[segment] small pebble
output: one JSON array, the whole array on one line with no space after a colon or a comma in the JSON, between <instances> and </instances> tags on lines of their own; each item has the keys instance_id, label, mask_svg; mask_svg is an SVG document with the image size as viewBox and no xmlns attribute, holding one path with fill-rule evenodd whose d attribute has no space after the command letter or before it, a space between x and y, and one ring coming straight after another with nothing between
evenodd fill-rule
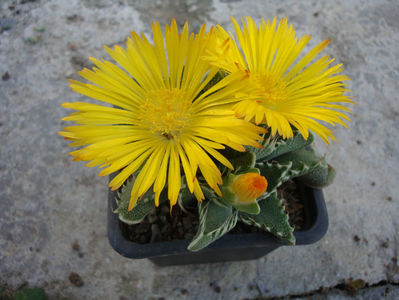
<instances>
[{"instance_id":1,"label":"small pebble","mask_svg":"<svg viewBox=\"0 0 399 300\"><path fill-rule=\"evenodd\" d=\"M212 282L208 285L211 287L213 287L213 289L216 293L220 293L221 291L221 289L219 285L213 282Z\"/></svg>"},{"instance_id":2,"label":"small pebble","mask_svg":"<svg viewBox=\"0 0 399 300\"><path fill-rule=\"evenodd\" d=\"M171 228L171 225L168 223L164 224L161 228L161 233L165 233L170 232Z\"/></svg>"},{"instance_id":3,"label":"small pebble","mask_svg":"<svg viewBox=\"0 0 399 300\"><path fill-rule=\"evenodd\" d=\"M71 15L70 15L66 17L67 21L70 22L82 21L85 19L82 16L75 14Z\"/></svg>"},{"instance_id":4,"label":"small pebble","mask_svg":"<svg viewBox=\"0 0 399 300\"><path fill-rule=\"evenodd\" d=\"M150 214L152 215L148 215L147 220L148 218L148 222L152 224L155 223L158 219L158 217L154 214Z\"/></svg>"},{"instance_id":5,"label":"small pebble","mask_svg":"<svg viewBox=\"0 0 399 300\"><path fill-rule=\"evenodd\" d=\"M69 276L69 279L71 283L78 287L80 287L84 285L84 283L80 275L74 272L71 272Z\"/></svg>"},{"instance_id":6,"label":"small pebble","mask_svg":"<svg viewBox=\"0 0 399 300\"><path fill-rule=\"evenodd\" d=\"M2 80L5 81L9 80L10 76L8 72L5 72L2 76Z\"/></svg>"},{"instance_id":7,"label":"small pebble","mask_svg":"<svg viewBox=\"0 0 399 300\"><path fill-rule=\"evenodd\" d=\"M194 236L194 234L192 233L185 233L184 235L184 239L192 239Z\"/></svg>"},{"instance_id":8,"label":"small pebble","mask_svg":"<svg viewBox=\"0 0 399 300\"><path fill-rule=\"evenodd\" d=\"M185 229L186 229L192 226L192 224L190 220L191 219L187 217L183 217L182 222Z\"/></svg>"},{"instance_id":9,"label":"small pebble","mask_svg":"<svg viewBox=\"0 0 399 300\"><path fill-rule=\"evenodd\" d=\"M79 243L76 241L74 242L73 242L71 246L74 251L79 251L80 247Z\"/></svg>"},{"instance_id":10,"label":"small pebble","mask_svg":"<svg viewBox=\"0 0 399 300\"><path fill-rule=\"evenodd\" d=\"M253 284L249 286L249 289L252 290L257 290L258 289L257 285Z\"/></svg>"},{"instance_id":11,"label":"small pebble","mask_svg":"<svg viewBox=\"0 0 399 300\"><path fill-rule=\"evenodd\" d=\"M166 205L162 205L161 208L161 213L166 214L170 214L170 208Z\"/></svg>"},{"instance_id":12,"label":"small pebble","mask_svg":"<svg viewBox=\"0 0 399 300\"><path fill-rule=\"evenodd\" d=\"M159 218L161 222L165 224L166 223L168 223L168 221L165 215L161 215Z\"/></svg>"},{"instance_id":13,"label":"small pebble","mask_svg":"<svg viewBox=\"0 0 399 300\"><path fill-rule=\"evenodd\" d=\"M178 220L177 218L173 218L172 223L172 227L174 230L177 226Z\"/></svg>"},{"instance_id":14,"label":"small pebble","mask_svg":"<svg viewBox=\"0 0 399 300\"><path fill-rule=\"evenodd\" d=\"M182 227L178 227L177 230L179 237L180 238L182 238L184 235L184 231Z\"/></svg>"},{"instance_id":15,"label":"small pebble","mask_svg":"<svg viewBox=\"0 0 399 300\"><path fill-rule=\"evenodd\" d=\"M151 243L156 242L160 240L160 229L158 225L159 224L152 224L151 227L151 239L150 241Z\"/></svg>"},{"instance_id":16,"label":"small pebble","mask_svg":"<svg viewBox=\"0 0 399 300\"><path fill-rule=\"evenodd\" d=\"M349 282L345 283L344 288L348 294L352 297L354 297L358 291L360 289L364 288L366 285L365 281L361 279L356 279L358 280L350 280Z\"/></svg>"},{"instance_id":17,"label":"small pebble","mask_svg":"<svg viewBox=\"0 0 399 300\"><path fill-rule=\"evenodd\" d=\"M76 50L76 45L74 44L68 43L67 46L69 50L74 51Z\"/></svg>"},{"instance_id":18,"label":"small pebble","mask_svg":"<svg viewBox=\"0 0 399 300\"><path fill-rule=\"evenodd\" d=\"M139 237L141 238L139 239L140 243L146 243L147 241L147 240L146 236L143 235Z\"/></svg>"},{"instance_id":19,"label":"small pebble","mask_svg":"<svg viewBox=\"0 0 399 300\"><path fill-rule=\"evenodd\" d=\"M182 289L181 292L182 295L187 295L189 293L187 289Z\"/></svg>"},{"instance_id":20,"label":"small pebble","mask_svg":"<svg viewBox=\"0 0 399 300\"><path fill-rule=\"evenodd\" d=\"M135 232L138 234L146 232L150 229L150 225L149 223L145 223L144 222L140 223L135 229Z\"/></svg>"},{"instance_id":21,"label":"small pebble","mask_svg":"<svg viewBox=\"0 0 399 300\"><path fill-rule=\"evenodd\" d=\"M330 289L327 287L321 287L320 289L320 293L324 295L328 294L328 293Z\"/></svg>"}]
</instances>

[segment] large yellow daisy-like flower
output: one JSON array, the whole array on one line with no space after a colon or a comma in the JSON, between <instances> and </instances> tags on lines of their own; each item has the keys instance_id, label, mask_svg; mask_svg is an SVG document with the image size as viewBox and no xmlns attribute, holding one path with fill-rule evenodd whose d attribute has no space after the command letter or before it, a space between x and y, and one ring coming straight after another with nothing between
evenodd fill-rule
<instances>
[{"instance_id":1,"label":"large yellow daisy-like flower","mask_svg":"<svg viewBox=\"0 0 399 300\"><path fill-rule=\"evenodd\" d=\"M204 197L197 178L199 170L210 187L220 194L218 185L222 184L221 174L214 161L218 161L229 168L233 168L232 164L217 151L227 146L240 151L245 151L243 145L260 146L257 141L261 139L259 136L264 130L248 122L236 118L230 104L234 99L234 94L243 87L242 75L225 78L205 92L203 90L218 71L218 67L212 67L202 57L206 48L216 37L214 29L206 33L205 24L197 35L190 34L187 22L180 34L174 19L170 26L166 26L164 38L159 23L153 24L153 44L143 34L140 38L134 31L128 40L126 50L116 46L112 49L106 48L109 54L122 68L110 62L91 59L96 66L93 70L85 69L78 73L93 84L70 80L72 89L79 93L114 106L110 107L82 102L64 103L63 106L77 111L62 120L75 121L79 126L66 127L60 134L73 142L70 146L87 146L70 153L77 160L90 161L87 166L107 167L101 171L99 175L107 175L122 170L109 184L112 190L118 189L133 172L138 172L131 194L129 210L133 208L137 200L152 187L155 194L155 204L159 204L159 196L167 183L168 197L172 206L176 204L181 186L181 166L189 189L200 202Z\"/></svg>"},{"instance_id":2,"label":"large yellow daisy-like flower","mask_svg":"<svg viewBox=\"0 0 399 300\"><path fill-rule=\"evenodd\" d=\"M219 38L216 44L208 49L207 59L214 65L224 69L231 74L242 72L248 73L248 92L237 95L239 101L233 108L238 116L258 124L263 123L270 127L273 135L277 132L284 138L293 137L292 125L298 129L306 140L310 130L319 135L327 144L330 138L336 140L329 129L317 121L323 121L331 125L340 124L346 126L344 120L351 121L347 116L338 110L349 112L348 108L338 103L343 102L354 103L344 94L346 85L341 82L350 79L344 75L337 75L343 70L341 65L329 66L335 60L325 56L312 63L317 54L321 52L329 42L328 39L314 48L300 59L297 58L312 36L305 35L298 40L293 27L288 25L286 19L282 19L277 26L275 18L272 23L263 20L258 27L252 19L247 17L243 24L242 30L236 21L232 18L238 43L236 43L232 34L225 31L222 27L218 27Z\"/></svg>"}]
</instances>

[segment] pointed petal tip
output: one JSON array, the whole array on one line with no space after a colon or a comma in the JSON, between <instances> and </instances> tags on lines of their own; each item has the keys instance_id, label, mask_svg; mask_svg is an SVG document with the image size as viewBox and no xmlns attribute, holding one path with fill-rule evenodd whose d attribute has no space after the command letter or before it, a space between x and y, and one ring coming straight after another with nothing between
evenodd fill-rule
<instances>
[{"instance_id":1,"label":"pointed petal tip","mask_svg":"<svg viewBox=\"0 0 399 300\"><path fill-rule=\"evenodd\" d=\"M97 175L101 177L108 175L109 174L106 170L106 169L103 170Z\"/></svg>"},{"instance_id":2,"label":"pointed petal tip","mask_svg":"<svg viewBox=\"0 0 399 300\"><path fill-rule=\"evenodd\" d=\"M331 38L330 38L326 40L322 43L322 47L324 47L328 45L332 40Z\"/></svg>"}]
</instances>

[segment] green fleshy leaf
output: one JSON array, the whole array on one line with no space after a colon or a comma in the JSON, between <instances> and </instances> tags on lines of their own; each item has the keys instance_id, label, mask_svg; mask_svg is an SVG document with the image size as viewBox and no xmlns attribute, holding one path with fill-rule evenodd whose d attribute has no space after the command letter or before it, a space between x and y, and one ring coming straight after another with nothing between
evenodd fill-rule
<instances>
[{"instance_id":1,"label":"green fleshy leaf","mask_svg":"<svg viewBox=\"0 0 399 300\"><path fill-rule=\"evenodd\" d=\"M119 218L121 221L130 225L140 223L144 218L151 210L155 208L154 195L153 191L150 188L144 195L141 199L138 200L136 204L131 211L128 211L129 204L130 200L131 191L133 186L134 180L130 180L124 185L121 192L116 200L118 207L114 212L119 214ZM163 191L160 196L159 202L161 203L167 200L165 192Z\"/></svg>"},{"instance_id":2,"label":"green fleshy leaf","mask_svg":"<svg viewBox=\"0 0 399 300\"><path fill-rule=\"evenodd\" d=\"M229 203L224 202L222 198L221 198L216 194L214 190L205 186L201 186L201 188L206 199L213 202L218 205L222 207L229 207L232 205Z\"/></svg>"},{"instance_id":3,"label":"green fleshy leaf","mask_svg":"<svg viewBox=\"0 0 399 300\"><path fill-rule=\"evenodd\" d=\"M208 201L207 205L206 203L207 209L206 216L206 220L204 224L204 230L203 232L205 235L211 233L224 225L225 221L232 215L232 207L222 207L211 201Z\"/></svg>"},{"instance_id":4,"label":"green fleshy leaf","mask_svg":"<svg viewBox=\"0 0 399 300\"><path fill-rule=\"evenodd\" d=\"M271 143L274 143L274 147L273 151L269 154L262 157L257 155L257 160L268 161L285 154L299 149L304 148L312 143L314 139L313 135L310 132L307 140L305 140L298 130L294 130L294 137L287 139L283 139L280 137L276 140Z\"/></svg>"},{"instance_id":5,"label":"green fleshy leaf","mask_svg":"<svg viewBox=\"0 0 399 300\"><path fill-rule=\"evenodd\" d=\"M197 205L197 201L194 195L195 194L191 194L186 184L184 182L181 187L181 188L178 199L178 204L181 209L186 212L188 208L193 208Z\"/></svg>"},{"instance_id":6,"label":"green fleshy leaf","mask_svg":"<svg viewBox=\"0 0 399 300\"><path fill-rule=\"evenodd\" d=\"M290 179L290 170L293 162L287 162L281 163L274 161L268 162L257 163L256 167L260 170L260 174L265 177L268 183L267 190L265 194L260 197L262 198L266 198L278 188L281 184Z\"/></svg>"},{"instance_id":7,"label":"green fleshy leaf","mask_svg":"<svg viewBox=\"0 0 399 300\"><path fill-rule=\"evenodd\" d=\"M292 163L290 170L290 178L298 177L314 171L318 168L326 168L327 164L324 157L318 156L313 149L308 150L304 148L297 150L278 157L276 160L281 164L286 164L290 162Z\"/></svg>"},{"instance_id":8,"label":"green fleshy leaf","mask_svg":"<svg viewBox=\"0 0 399 300\"><path fill-rule=\"evenodd\" d=\"M228 75L225 71L221 70L220 71L215 74L215 75L208 83L200 93L200 95L208 90L215 85L225 77Z\"/></svg>"},{"instance_id":9,"label":"green fleshy leaf","mask_svg":"<svg viewBox=\"0 0 399 300\"><path fill-rule=\"evenodd\" d=\"M267 179L268 183L267 191L258 199L263 199L268 197L283 183L291 179L296 177L307 185L314 187L322 187L332 182L334 175L333 169L325 162L325 158L317 155L313 149L307 150L303 148L278 157L270 162L266 161L255 164L260 171L262 176L263 176Z\"/></svg>"},{"instance_id":10,"label":"green fleshy leaf","mask_svg":"<svg viewBox=\"0 0 399 300\"><path fill-rule=\"evenodd\" d=\"M273 234L285 241L291 244L295 245L295 237L293 234L293 229L290 225L288 216L285 212L284 207L281 200L277 198L277 193L275 192L270 195L270 196L260 201L259 200L260 212L258 215L254 215L243 213L239 214L240 221L244 222L246 224L260 228Z\"/></svg>"},{"instance_id":11,"label":"green fleshy leaf","mask_svg":"<svg viewBox=\"0 0 399 300\"><path fill-rule=\"evenodd\" d=\"M237 203L233 204L233 207L238 210L238 211L243 212L250 214L259 214L260 212L260 208L257 202L251 202L253 203L243 204Z\"/></svg>"},{"instance_id":12,"label":"green fleshy leaf","mask_svg":"<svg viewBox=\"0 0 399 300\"><path fill-rule=\"evenodd\" d=\"M228 147L224 148L226 149L219 150L220 153L229 160L229 162L233 165L234 169L234 173L238 173L236 172L240 170L245 170L253 167L255 163L256 157L257 156L253 153L256 148L250 147L246 147L246 151L245 152L241 152Z\"/></svg>"},{"instance_id":13,"label":"green fleshy leaf","mask_svg":"<svg viewBox=\"0 0 399 300\"><path fill-rule=\"evenodd\" d=\"M245 171L254 167L256 158L255 153L248 151L244 152L237 152L238 155L231 158L229 160L234 167L234 173L240 173Z\"/></svg>"},{"instance_id":14,"label":"green fleshy leaf","mask_svg":"<svg viewBox=\"0 0 399 300\"><path fill-rule=\"evenodd\" d=\"M196 235L188 246L188 250L193 251L198 251L202 249L221 237L232 229L236 224L238 217L237 211L231 208L225 207L220 206L213 201L205 200L198 205L199 213L199 227Z\"/></svg>"},{"instance_id":15,"label":"green fleshy leaf","mask_svg":"<svg viewBox=\"0 0 399 300\"><path fill-rule=\"evenodd\" d=\"M257 148L249 146L246 147L248 150L254 153L256 157L256 161L263 161L265 157L270 156L276 148L276 144L279 139L281 139L281 137L277 135L273 136L271 136L270 131L264 135L264 140L259 143L262 145L262 148Z\"/></svg>"},{"instance_id":16,"label":"green fleshy leaf","mask_svg":"<svg viewBox=\"0 0 399 300\"><path fill-rule=\"evenodd\" d=\"M320 189L325 187L329 185L333 182L335 175L335 171L333 167L327 164L327 165L322 164L320 167L316 168L306 174L299 177L297 179L304 184L313 188Z\"/></svg>"}]
</instances>

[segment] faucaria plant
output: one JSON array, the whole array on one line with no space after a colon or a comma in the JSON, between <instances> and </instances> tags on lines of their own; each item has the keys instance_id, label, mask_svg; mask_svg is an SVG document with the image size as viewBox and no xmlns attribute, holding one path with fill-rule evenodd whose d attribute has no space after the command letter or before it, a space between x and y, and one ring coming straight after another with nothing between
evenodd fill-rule
<instances>
[{"instance_id":1,"label":"faucaria plant","mask_svg":"<svg viewBox=\"0 0 399 300\"><path fill-rule=\"evenodd\" d=\"M256 23L248 17L242 27L232 18L236 37L219 26L207 30L204 24L198 33L190 33L187 22L180 33L174 20L162 30L158 23L153 24L152 43L144 36L132 32L125 49L116 46L112 49L106 47L107 52L117 63L91 58L96 67L78 72L89 83L69 80L74 91L109 105L94 104L82 102L64 103L63 107L76 110L62 120L73 121L79 125L67 127L59 134L72 141L71 146L82 147L70 153L76 161L89 161L87 166L104 168L99 175L118 174L108 183L112 190L118 190L117 210L120 220L129 224L139 223L151 211L162 202L169 201L171 210L176 203L184 210L194 205L198 207L199 222L198 231L188 248L193 251L200 250L230 231L239 222L258 227L294 245L295 238L281 199L277 195L277 188L286 181L294 178L312 187L321 188L331 183L334 176L334 169L312 150L313 132L327 142L334 137L330 129L320 123L345 125L344 120L350 120L343 112L350 112L343 103L353 103L344 93L346 76L341 75L341 65L329 66L334 61L327 56L315 59L329 41L325 41L298 59L311 36L304 36L298 39L286 20Z\"/></svg>"}]
</instances>

